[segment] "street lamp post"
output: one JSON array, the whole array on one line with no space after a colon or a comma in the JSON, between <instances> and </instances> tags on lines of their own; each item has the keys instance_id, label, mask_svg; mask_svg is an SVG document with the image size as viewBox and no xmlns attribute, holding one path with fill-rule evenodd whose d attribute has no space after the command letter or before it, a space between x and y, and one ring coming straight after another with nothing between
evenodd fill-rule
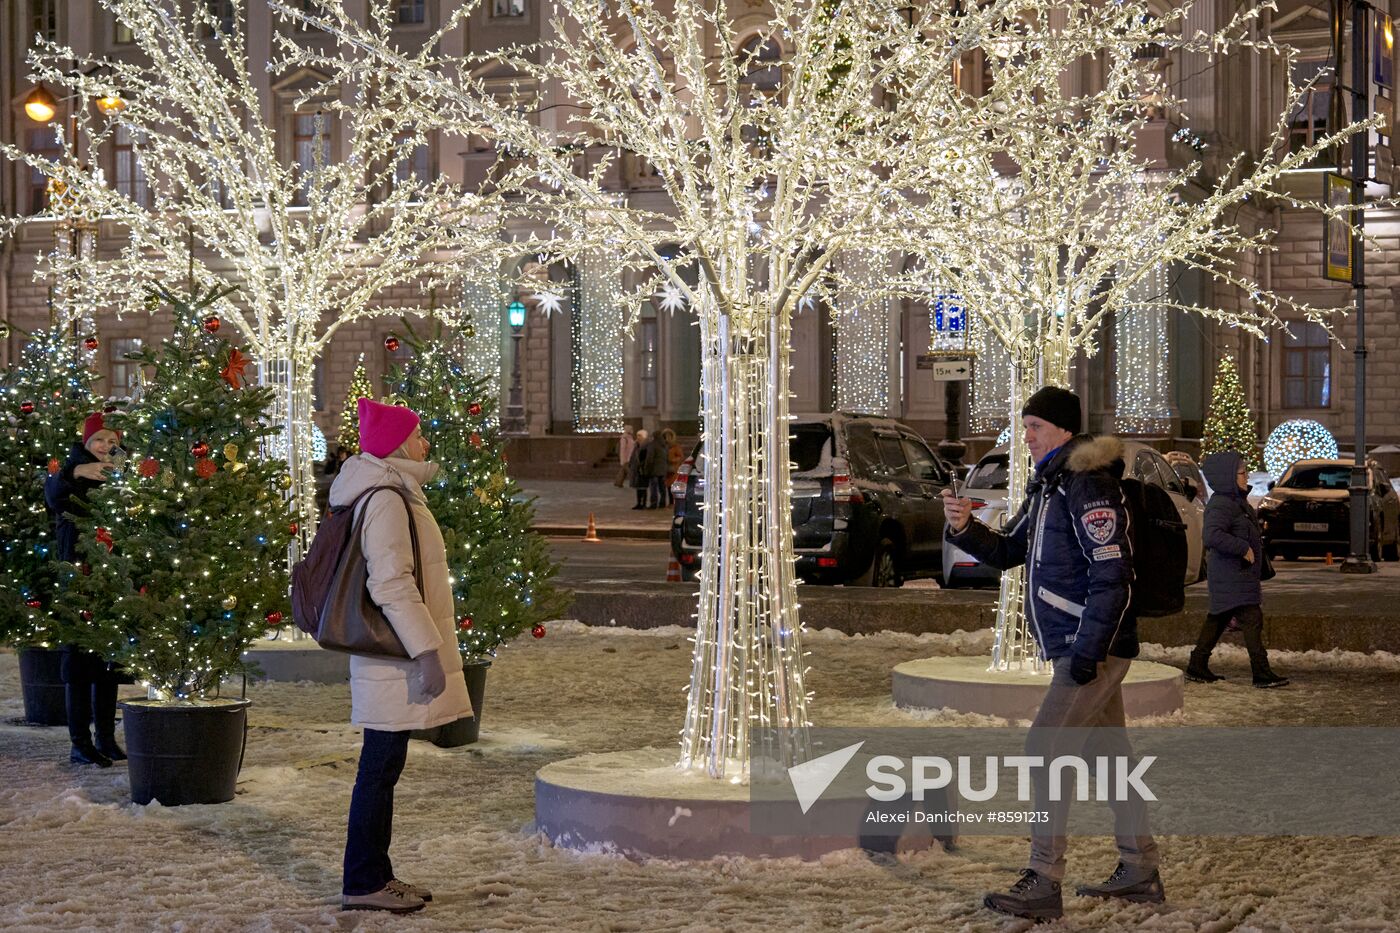
<instances>
[{"instance_id":1,"label":"street lamp post","mask_svg":"<svg viewBox=\"0 0 1400 933\"><path fill-rule=\"evenodd\" d=\"M518 297L510 302L507 311L508 320L512 333L512 371L507 405L502 427L504 433L510 435L526 435L526 430L521 369L522 341L522 333L526 317L526 307Z\"/></svg>"}]
</instances>

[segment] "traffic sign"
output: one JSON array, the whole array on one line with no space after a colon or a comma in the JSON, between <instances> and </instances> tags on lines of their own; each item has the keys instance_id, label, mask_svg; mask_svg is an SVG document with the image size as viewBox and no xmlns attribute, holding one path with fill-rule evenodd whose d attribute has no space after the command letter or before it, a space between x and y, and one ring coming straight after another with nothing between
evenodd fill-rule
<instances>
[{"instance_id":1,"label":"traffic sign","mask_svg":"<svg viewBox=\"0 0 1400 933\"><path fill-rule=\"evenodd\" d=\"M973 363L969 360L939 360L932 363L933 377L935 381L966 381L972 379Z\"/></svg>"}]
</instances>

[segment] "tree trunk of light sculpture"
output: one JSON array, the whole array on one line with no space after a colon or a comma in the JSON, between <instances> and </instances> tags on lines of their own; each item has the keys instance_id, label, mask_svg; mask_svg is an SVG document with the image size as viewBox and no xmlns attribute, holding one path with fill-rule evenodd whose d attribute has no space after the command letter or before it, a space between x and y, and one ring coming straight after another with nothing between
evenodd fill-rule
<instances>
[{"instance_id":1,"label":"tree trunk of light sculpture","mask_svg":"<svg viewBox=\"0 0 1400 933\"><path fill-rule=\"evenodd\" d=\"M746 324L718 313L712 305L698 309L702 330L702 401L704 420L704 531L698 613L680 766L737 782L747 779L753 729L774 729L782 746L764 753L789 763L805 743L807 701L797 606L791 519L789 444L789 315L753 315Z\"/></svg>"}]
</instances>

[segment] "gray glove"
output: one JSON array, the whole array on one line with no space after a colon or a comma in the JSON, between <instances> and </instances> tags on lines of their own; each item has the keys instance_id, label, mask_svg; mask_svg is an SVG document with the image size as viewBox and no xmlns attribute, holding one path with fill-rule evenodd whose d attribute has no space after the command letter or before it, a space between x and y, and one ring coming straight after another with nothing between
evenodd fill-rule
<instances>
[{"instance_id":1,"label":"gray glove","mask_svg":"<svg viewBox=\"0 0 1400 933\"><path fill-rule=\"evenodd\" d=\"M435 698L442 694L446 687L446 674L438 651L434 649L426 652L414 659L416 671L422 690L430 699Z\"/></svg>"}]
</instances>

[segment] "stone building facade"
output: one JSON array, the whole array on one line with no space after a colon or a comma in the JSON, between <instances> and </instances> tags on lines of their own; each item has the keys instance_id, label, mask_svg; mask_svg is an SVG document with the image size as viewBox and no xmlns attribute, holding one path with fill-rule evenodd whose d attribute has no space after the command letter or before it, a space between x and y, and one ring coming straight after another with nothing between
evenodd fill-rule
<instances>
[{"instance_id":1,"label":"stone building facade","mask_svg":"<svg viewBox=\"0 0 1400 933\"><path fill-rule=\"evenodd\" d=\"M1289 417L1315 418L1334 432L1345 448L1353 433L1355 320L1349 317L1336 326L1337 341L1299 321L1291 338L1275 333L1262 340L1199 317L1179 315L1155 323L1165 335L1166 354L1153 386L1164 421L1153 433L1169 440L1199 436L1217 360L1225 353L1237 355L1263 433ZM1138 145L1163 168L1202 158L1207 174L1220 170L1234 152L1259 153L1268 146L1287 91L1280 65L1262 56L1238 55L1215 61L1163 60L1186 102L1185 113L1164 113L1144 130ZM621 417L634 425L697 432L699 343L693 315L655 303L609 351L621 357ZM518 296L527 306L519 366L526 425L531 439L564 441L578 434L575 296L600 283L579 283L576 270L545 270L550 288L567 294L555 314L534 294L507 295L475 313L504 316L507 302ZM32 36L40 32L81 51L117 56L135 54L126 36L97 0L9 0L0 9L0 137L28 148L51 146L53 129L28 119L22 105L31 88L24 59ZM1368 212L1367 227L1376 239L1367 256L1368 442L1400 442L1400 328L1395 293L1400 284L1400 213L1376 208ZM920 303L890 302L887 325L866 340L884 341L874 356L885 361L880 391L886 413L902 418L936 440L948 432L948 396L926 367L931 310ZM1263 284L1317 305L1348 304L1352 290L1322 278L1321 220L1316 213L1255 204L1240 211L1241 223L1276 233L1273 252L1241 259L1242 268ZM317 373L317 419L330 435L360 355L374 380L395 361L383 339L400 327L391 308L423 303L421 294L384 295L385 317L346 326L337 334ZM843 349L830 308L810 307L793 325L793 411L826 411L842 400ZM33 277L34 256L51 246L52 230L36 222L0 246L0 318L13 325L0 345L0 362L13 359L22 333L47 321L48 284ZM446 42L446 51L486 52L503 44L536 40L547 27L543 0L487 0ZM1123 364L1111 326L1099 355L1076 364L1074 378L1094 430L1123 430L1117 409ZM1259 28L1301 48L1294 77L1305 77L1326 63L1329 43L1327 17L1305 3L1283 0ZM158 340L164 322L136 313L100 317L98 364L104 390L120 396L132 374L119 357L135 341ZM492 157L483 143L435 140L421 153L422 169L469 182L485 171ZM299 126L292 100L305 75L259 75L266 113L286 133L289 161ZM43 182L25 167L0 165L0 211L23 215L41 207ZM405 44L430 33L456 0L394 0ZM1229 308L1250 298L1181 270L1166 270L1177 297ZM255 0L247 4L246 35L253 60L271 52L276 25L265 6ZM660 196L645 167L623 158L613 174L618 191L638 203ZM1304 140L1325 120L1331 84L1323 75L1308 111L1291 115L1286 130ZM143 170L126 150L92 154L115 184L140 184ZM1387 136L1375 134L1375 195L1389 194L1394 173ZM1203 0L1191 10L1185 28L1209 28L1234 10L1225 0ZM744 46L763 22L753 0L734 0L732 7ZM510 386L516 342L501 324L502 390ZM1309 171L1290 179L1301 194L1319 191L1322 172ZM956 415L966 436L970 402L964 391ZM1394 89L1376 92L1376 105L1388 108ZM541 104L556 102L551 88L538 88ZM118 233L101 229L98 249ZM486 74L507 88L509 75ZM444 307L461 296L438 295ZM233 7L211 0L210 10ZM325 41L305 34L298 41Z\"/></svg>"}]
</instances>

